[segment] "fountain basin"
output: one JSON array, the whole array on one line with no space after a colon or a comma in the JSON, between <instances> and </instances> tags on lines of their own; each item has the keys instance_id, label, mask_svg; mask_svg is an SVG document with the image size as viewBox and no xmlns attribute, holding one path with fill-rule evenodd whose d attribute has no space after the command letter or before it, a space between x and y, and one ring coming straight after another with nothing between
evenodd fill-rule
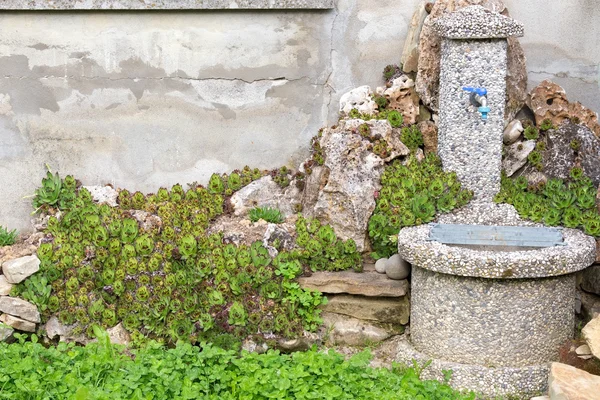
<instances>
[{"instance_id":1,"label":"fountain basin","mask_svg":"<svg viewBox=\"0 0 600 400\"><path fill-rule=\"evenodd\" d=\"M577 230L567 229L562 230L564 245L521 250L517 247L500 251L486 247L477 250L474 245L469 247L454 245L449 245L429 240L431 228L428 224L402 229L398 238L398 252L407 261L422 268L441 273L471 277L510 279L529 278L541 278L564 275L579 271L591 265L595 259L595 239Z\"/></svg>"},{"instance_id":2,"label":"fountain basin","mask_svg":"<svg viewBox=\"0 0 600 400\"><path fill-rule=\"evenodd\" d=\"M399 349L397 360L406 362L412 359L433 361L427 373L440 379L443 368L456 370L457 374L451 384L458 388L477 390L492 397L498 395L531 396L546 389L549 362L557 360L560 346L574 335L575 272L590 266L595 260L595 240L579 231L570 229L562 229L563 243L559 246L523 249L516 247L494 250L487 246L477 247L446 244L430 240L430 224L401 229L398 238L399 255L412 264L411 293L410 342L406 341ZM519 219L512 207L504 205L474 205L473 208L445 217L444 223L473 223L484 225L537 226Z\"/></svg>"}]
</instances>

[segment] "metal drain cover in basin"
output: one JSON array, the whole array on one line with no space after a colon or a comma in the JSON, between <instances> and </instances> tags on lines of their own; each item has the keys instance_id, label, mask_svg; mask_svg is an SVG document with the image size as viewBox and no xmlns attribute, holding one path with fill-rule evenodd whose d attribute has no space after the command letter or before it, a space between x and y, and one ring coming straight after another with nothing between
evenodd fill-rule
<instances>
[{"instance_id":1,"label":"metal drain cover in basin","mask_svg":"<svg viewBox=\"0 0 600 400\"><path fill-rule=\"evenodd\" d=\"M525 247L541 247L564 246L563 234L559 228L532 227L504 226L470 225L456 224L439 224L435 223L431 225L429 240L446 244L465 245L498 246Z\"/></svg>"}]
</instances>

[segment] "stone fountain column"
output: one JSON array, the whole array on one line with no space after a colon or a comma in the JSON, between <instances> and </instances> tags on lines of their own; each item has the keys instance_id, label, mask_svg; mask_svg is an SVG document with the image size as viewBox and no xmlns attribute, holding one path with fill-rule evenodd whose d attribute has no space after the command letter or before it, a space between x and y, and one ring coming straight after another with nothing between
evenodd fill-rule
<instances>
[{"instance_id":1,"label":"stone fountain column","mask_svg":"<svg viewBox=\"0 0 600 400\"><path fill-rule=\"evenodd\" d=\"M399 344L396 360L411 365L412 360L432 363L422 374L427 378L442 378L446 369L454 371L450 384L461 389L469 389L490 398L508 395L527 399L546 389L549 368L548 363L557 359L560 345L574 336L575 272L590 266L595 260L595 239L576 230L562 229L562 244L531 248L494 248L448 244L431 237L431 225L403 228L398 235L398 251L401 257L412 264L410 337ZM521 220L512 206L493 204L493 198L500 189L503 123L506 87L507 61L507 36L524 34L522 25L511 19L478 6L470 6L435 20L434 29L443 37L441 63L439 140L438 149L445 170L456 172L463 185L475 192L474 201L464 208L440 217L439 221L455 236L459 229L455 224L480 225L530 226L536 224ZM478 93L478 99L464 87Z\"/></svg>"},{"instance_id":2,"label":"stone fountain column","mask_svg":"<svg viewBox=\"0 0 600 400\"><path fill-rule=\"evenodd\" d=\"M437 20L433 27L442 38L440 84L440 112L438 144L438 151L443 163L444 169L456 172L463 185L474 191L476 201L491 202L494 196L500 189L500 179L507 68L507 36L523 36L523 26L514 20L480 7L468 7ZM487 104L491 109L485 121L476 105L471 102L471 96L463 87L483 88L487 90Z\"/></svg>"}]
</instances>

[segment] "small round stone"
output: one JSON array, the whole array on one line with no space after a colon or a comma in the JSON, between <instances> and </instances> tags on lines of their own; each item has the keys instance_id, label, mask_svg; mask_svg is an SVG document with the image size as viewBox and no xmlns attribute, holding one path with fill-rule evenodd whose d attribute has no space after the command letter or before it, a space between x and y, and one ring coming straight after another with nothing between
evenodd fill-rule
<instances>
[{"instance_id":1,"label":"small round stone","mask_svg":"<svg viewBox=\"0 0 600 400\"><path fill-rule=\"evenodd\" d=\"M389 258L385 264L385 272L389 279L399 280L406 279L409 274L411 269L410 264L401 258L399 254L395 254Z\"/></svg>"},{"instance_id":2,"label":"small round stone","mask_svg":"<svg viewBox=\"0 0 600 400\"><path fill-rule=\"evenodd\" d=\"M386 264L388 259L386 258L381 258L377 260L375 264L375 268L376 272L383 274L386 273Z\"/></svg>"}]
</instances>

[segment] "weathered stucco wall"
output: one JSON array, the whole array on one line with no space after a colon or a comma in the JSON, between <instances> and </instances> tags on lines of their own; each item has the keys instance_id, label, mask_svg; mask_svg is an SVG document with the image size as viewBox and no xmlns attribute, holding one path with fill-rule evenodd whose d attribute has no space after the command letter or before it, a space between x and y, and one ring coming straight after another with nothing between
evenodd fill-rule
<instances>
[{"instance_id":1,"label":"weathered stucco wall","mask_svg":"<svg viewBox=\"0 0 600 400\"><path fill-rule=\"evenodd\" d=\"M22 197L32 194L45 172L44 163L64 174L73 173L87 185L107 183L148 192L173 183L206 182L212 172L223 172L249 165L267 169L285 164L294 165L307 154L309 140L322 125L336 121L338 99L345 91L363 84L378 86L384 65L398 62L410 19L419 0L337 0L335 9L291 11L171 11L134 12L0 11L0 145L0 225L26 230L29 224L30 200ZM532 81L558 75L570 98L600 110L598 65L600 61L598 11L592 7L592 1L580 0L579 8L556 1L556 10L540 0L525 2L506 1L514 17L525 22L527 35L522 42L528 55Z\"/></svg>"}]
</instances>

